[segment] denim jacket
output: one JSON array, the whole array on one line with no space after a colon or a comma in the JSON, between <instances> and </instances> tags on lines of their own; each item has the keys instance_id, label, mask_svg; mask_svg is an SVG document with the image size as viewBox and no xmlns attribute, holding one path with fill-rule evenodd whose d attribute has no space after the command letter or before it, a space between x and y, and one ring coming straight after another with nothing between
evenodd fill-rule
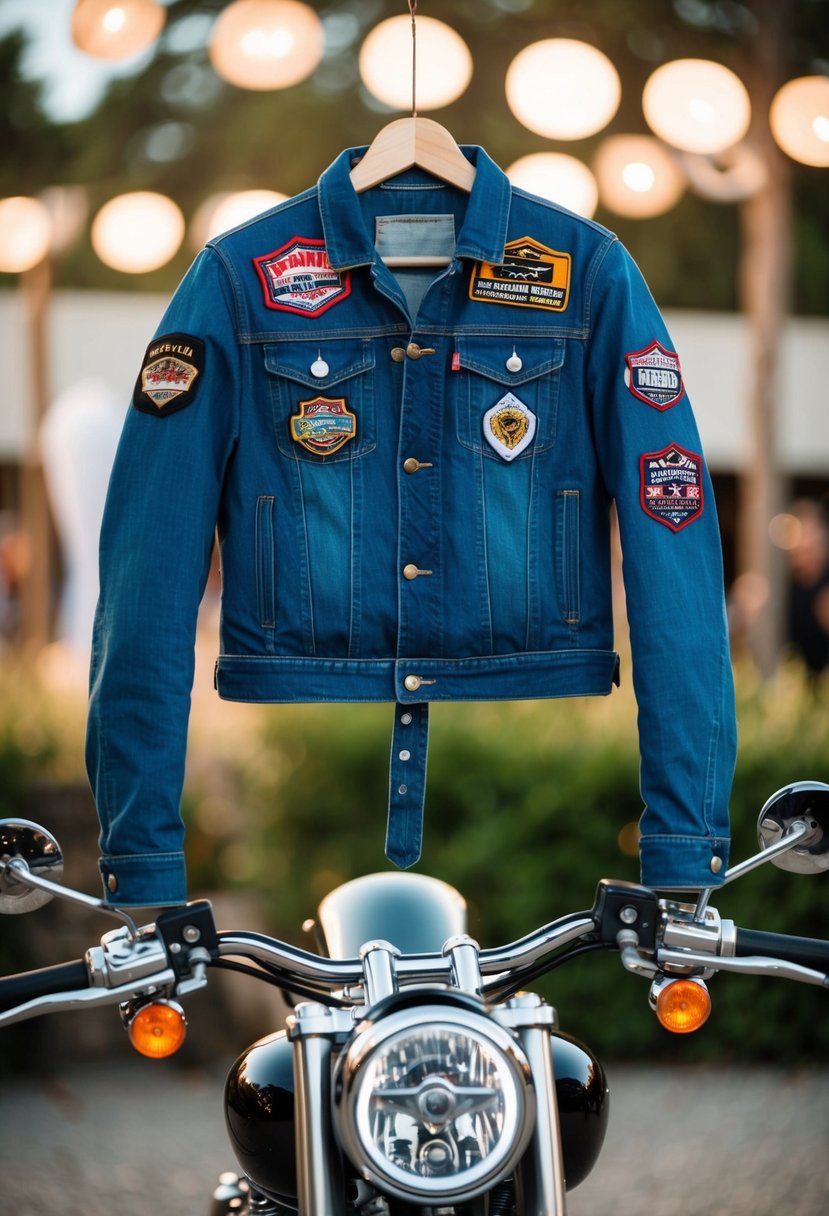
<instances>
[{"instance_id":1,"label":"denim jacket","mask_svg":"<svg viewBox=\"0 0 829 1216\"><path fill-rule=\"evenodd\" d=\"M429 702L607 695L618 676L611 612L611 507L618 515L639 717L642 881L662 888L712 887L722 880L728 856L728 807L735 749L733 689L725 618L719 531L710 481L672 340L636 266L612 232L515 188L480 148L465 148L478 171L469 195L415 169L357 195L348 174L363 148L344 151L315 187L207 244L178 288L147 350L115 462L101 536L101 587L93 647L87 761L100 819L104 897L120 905L159 905L187 898L180 808L197 613L217 536L222 576L221 637L215 684L222 698L255 702L380 701L394 703L388 853L405 866L418 856Z\"/></svg>"}]
</instances>

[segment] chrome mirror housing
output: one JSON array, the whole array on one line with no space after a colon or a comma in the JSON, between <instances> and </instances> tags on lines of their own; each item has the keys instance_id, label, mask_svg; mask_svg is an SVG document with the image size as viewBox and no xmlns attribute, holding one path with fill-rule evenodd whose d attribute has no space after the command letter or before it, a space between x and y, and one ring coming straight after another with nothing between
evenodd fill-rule
<instances>
[{"instance_id":1,"label":"chrome mirror housing","mask_svg":"<svg viewBox=\"0 0 829 1216\"><path fill-rule=\"evenodd\" d=\"M778 868L797 873L812 874L829 871L829 784L812 781L802 781L793 783L779 790L767 800L759 815L757 829L760 846L764 850L776 844L793 825L800 823L806 825L807 831L790 850L779 853L771 859Z\"/></svg>"},{"instance_id":2,"label":"chrome mirror housing","mask_svg":"<svg viewBox=\"0 0 829 1216\"><path fill-rule=\"evenodd\" d=\"M35 823L22 819L0 819L0 914L22 914L43 906L53 897L51 892L33 888L21 880L27 873L58 883L63 873L63 856L57 841L47 830Z\"/></svg>"}]
</instances>

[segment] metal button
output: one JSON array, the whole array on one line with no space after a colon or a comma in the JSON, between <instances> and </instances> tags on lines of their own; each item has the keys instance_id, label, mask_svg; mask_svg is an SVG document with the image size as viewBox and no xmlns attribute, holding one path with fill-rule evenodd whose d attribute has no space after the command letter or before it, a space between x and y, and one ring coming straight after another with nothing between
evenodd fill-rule
<instances>
[{"instance_id":1,"label":"metal button","mask_svg":"<svg viewBox=\"0 0 829 1216\"><path fill-rule=\"evenodd\" d=\"M421 462L413 457L408 457L403 464L403 469L405 473L412 474L424 468L431 468L433 467L432 463L426 462Z\"/></svg>"},{"instance_id":2,"label":"metal button","mask_svg":"<svg viewBox=\"0 0 829 1216\"><path fill-rule=\"evenodd\" d=\"M424 355L435 354L435 348L431 348L421 347L418 343L410 342L406 348L406 354L411 359L416 360L420 358Z\"/></svg>"},{"instance_id":3,"label":"metal button","mask_svg":"<svg viewBox=\"0 0 829 1216\"><path fill-rule=\"evenodd\" d=\"M319 356L312 364L310 368L311 374L316 378L323 378L328 375L330 368L326 361Z\"/></svg>"},{"instance_id":4,"label":"metal button","mask_svg":"<svg viewBox=\"0 0 829 1216\"><path fill-rule=\"evenodd\" d=\"M401 363L403 362L406 356L406 350L402 347L395 347L390 351L391 358L394 362Z\"/></svg>"},{"instance_id":5,"label":"metal button","mask_svg":"<svg viewBox=\"0 0 829 1216\"><path fill-rule=\"evenodd\" d=\"M714 856L710 863L710 868L713 874L718 874L722 870L723 864L722 858L718 856Z\"/></svg>"},{"instance_id":6,"label":"metal button","mask_svg":"<svg viewBox=\"0 0 829 1216\"><path fill-rule=\"evenodd\" d=\"M412 724L413 719L413 715L408 712L404 712L401 716L400 720L401 724L408 726L408 725Z\"/></svg>"},{"instance_id":7,"label":"metal button","mask_svg":"<svg viewBox=\"0 0 829 1216\"><path fill-rule=\"evenodd\" d=\"M403 569L402 574L407 580L411 581L421 576L428 576L432 575L432 570L419 568L412 563L408 563Z\"/></svg>"},{"instance_id":8,"label":"metal button","mask_svg":"<svg viewBox=\"0 0 829 1216\"><path fill-rule=\"evenodd\" d=\"M112 893L116 892L118 888L118 881L116 876L111 873L107 878L107 886L108 890Z\"/></svg>"},{"instance_id":9,"label":"metal button","mask_svg":"<svg viewBox=\"0 0 829 1216\"><path fill-rule=\"evenodd\" d=\"M523 368L523 362L514 349L512 354L506 361L506 367L510 372L517 373Z\"/></svg>"},{"instance_id":10,"label":"metal button","mask_svg":"<svg viewBox=\"0 0 829 1216\"><path fill-rule=\"evenodd\" d=\"M403 681L405 689L410 692L415 692L420 688L422 681L421 677L414 675L407 675Z\"/></svg>"},{"instance_id":11,"label":"metal button","mask_svg":"<svg viewBox=\"0 0 829 1216\"><path fill-rule=\"evenodd\" d=\"M411 752L406 749L399 751L399 759L404 762L407 762L411 757Z\"/></svg>"}]
</instances>

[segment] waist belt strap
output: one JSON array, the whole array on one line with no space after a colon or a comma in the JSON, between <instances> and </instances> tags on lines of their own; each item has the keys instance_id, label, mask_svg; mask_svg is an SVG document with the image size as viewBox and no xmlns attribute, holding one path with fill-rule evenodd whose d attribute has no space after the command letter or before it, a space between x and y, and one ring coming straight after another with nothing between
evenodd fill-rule
<instances>
[{"instance_id":1,"label":"waist belt strap","mask_svg":"<svg viewBox=\"0 0 829 1216\"><path fill-rule=\"evenodd\" d=\"M416 863L421 856L428 742L428 703L396 705L391 749L388 814L385 853L389 860L402 869L407 869Z\"/></svg>"}]
</instances>

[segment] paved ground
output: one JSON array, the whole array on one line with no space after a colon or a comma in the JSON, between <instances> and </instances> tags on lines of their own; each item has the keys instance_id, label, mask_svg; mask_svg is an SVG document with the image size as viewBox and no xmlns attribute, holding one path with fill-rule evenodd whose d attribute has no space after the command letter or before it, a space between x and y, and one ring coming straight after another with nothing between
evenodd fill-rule
<instances>
[{"instance_id":1,"label":"paved ground","mask_svg":"<svg viewBox=\"0 0 829 1216\"><path fill-rule=\"evenodd\" d=\"M612 1108L608 1140L595 1172L569 1199L568 1216L823 1216L829 1212L829 1069L813 1075L762 1070L633 1070L609 1069ZM48 1081L7 1076L0 1088L0 1216L208 1216L211 1186L218 1172L231 1164L221 1116L222 1076L202 1067L185 1070L175 1063L149 1063L136 1058L58 1073Z\"/></svg>"}]
</instances>

